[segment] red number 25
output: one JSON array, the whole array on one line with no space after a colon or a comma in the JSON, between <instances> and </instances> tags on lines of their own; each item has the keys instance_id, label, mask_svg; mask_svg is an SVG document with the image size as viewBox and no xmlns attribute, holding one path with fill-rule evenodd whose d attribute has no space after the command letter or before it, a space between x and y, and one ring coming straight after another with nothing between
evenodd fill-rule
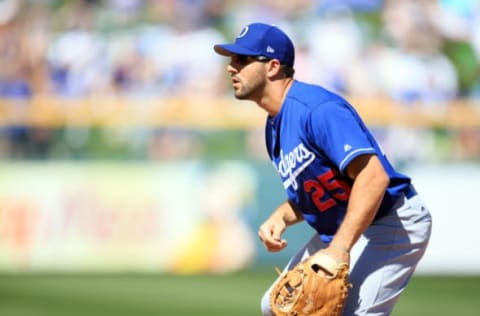
<instances>
[{"instance_id":1,"label":"red number 25","mask_svg":"<svg viewBox=\"0 0 480 316\"><path fill-rule=\"evenodd\" d=\"M344 182L340 180L336 179L333 170L329 170L329 171L319 176L314 180L308 180L303 183L304 189L307 193L311 193L311 197L313 202L319 211L323 212L327 210L333 206L338 203L332 198L324 196L327 190L332 196L338 200L345 201L348 199L350 192L350 187Z\"/></svg>"}]
</instances>

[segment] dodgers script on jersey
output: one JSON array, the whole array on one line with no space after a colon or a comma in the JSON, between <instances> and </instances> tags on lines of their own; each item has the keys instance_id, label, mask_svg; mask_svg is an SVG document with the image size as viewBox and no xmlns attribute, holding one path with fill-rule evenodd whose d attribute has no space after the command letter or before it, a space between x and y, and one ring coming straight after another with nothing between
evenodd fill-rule
<instances>
[{"instance_id":1,"label":"dodgers script on jersey","mask_svg":"<svg viewBox=\"0 0 480 316\"><path fill-rule=\"evenodd\" d=\"M272 162L280 176L289 199L301 210L305 219L320 235L323 242L329 242L336 231L345 214L348 200L353 181L345 175L345 168L354 158L364 154L374 154L378 156L390 178L390 183L378 213L377 218L389 210L401 194L410 185L410 178L395 171L363 122L351 105L341 97L321 87L294 81L287 95L280 111L276 116L267 118L266 127L266 139L267 149Z\"/></svg>"}]
</instances>

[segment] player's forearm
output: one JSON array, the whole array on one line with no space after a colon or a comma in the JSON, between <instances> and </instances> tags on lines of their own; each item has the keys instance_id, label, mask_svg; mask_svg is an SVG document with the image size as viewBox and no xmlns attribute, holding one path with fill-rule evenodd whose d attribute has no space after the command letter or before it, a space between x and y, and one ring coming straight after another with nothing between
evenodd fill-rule
<instances>
[{"instance_id":1,"label":"player's forearm","mask_svg":"<svg viewBox=\"0 0 480 316\"><path fill-rule=\"evenodd\" d=\"M267 250L271 252L277 252L283 250L287 245L287 241L284 239L282 239L282 235L285 230L288 226L292 225L302 219L301 215L297 212L293 204L287 201L280 205L260 227L258 234L260 239L264 244Z\"/></svg>"},{"instance_id":2,"label":"player's forearm","mask_svg":"<svg viewBox=\"0 0 480 316\"><path fill-rule=\"evenodd\" d=\"M332 242L332 246L339 247L349 252L360 236L372 222L379 208L389 182L389 178L382 168L376 168L366 168L358 174L353 185L346 215L335 236Z\"/></svg>"},{"instance_id":3,"label":"player's forearm","mask_svg":"<svg viewBox=\"0 0 480 316\"><path fill-rule=\"evenodd\" d=\"M287 226L290 226L299 222L303 220L303 217L301 213L291 201L287 200L282 204L278 207L272 216L274 216L282 219Z\"/></svg>"}]
</instances>

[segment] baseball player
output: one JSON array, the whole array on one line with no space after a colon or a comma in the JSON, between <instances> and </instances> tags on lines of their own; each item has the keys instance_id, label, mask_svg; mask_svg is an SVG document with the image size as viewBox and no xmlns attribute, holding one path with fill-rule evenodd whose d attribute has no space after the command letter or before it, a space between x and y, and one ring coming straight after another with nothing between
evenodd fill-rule
<instances>
[{"instance_id":1,"label":"baseball player","mask_svg":"<svg viewBox=\"0 0 480 316\"><path fill-rule=\"evenodd\" d=\"M234 94L237 99L253 101L267 113L265 130L266 146L269 156L280 177L287 195L287 200L276 209L271 214L259 228L258 235L268 251L277 252L285 248L288 242L281 235L289 226L304 221L314 228L315 234L291 259L285 268L284 273L306 257L319 254L327 255L339 262L350 263L350 288L343 315L389 315L402 292L405 288L425 251L430 237L431 227L431 215L416 192L409 177L396 171L389 162L369 130L352 106L344 98L321 87L294 79L294 45L288 36L276 26L260 23L252 23L242 29L234 43L214 45L215 53L231 58L226 70L230 75ZM263 315L273 315L269 300L271 287L262 298L261 307Z\"/></svg>"}]
</instances>

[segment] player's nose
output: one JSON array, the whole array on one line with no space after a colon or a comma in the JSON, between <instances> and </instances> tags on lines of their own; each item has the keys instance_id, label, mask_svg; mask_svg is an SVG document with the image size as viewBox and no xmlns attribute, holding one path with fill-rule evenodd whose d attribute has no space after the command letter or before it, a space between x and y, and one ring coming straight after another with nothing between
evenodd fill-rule
<instances>
[{"instance_id":1,"label":"player's nose","mask_svg":"<svg viewBox=\"0 0 480 316\"><path fill-rule=\"evenodd\" d=\"M234 67L233 67L232 63L229 63L227 66L227 72L231 74L239 73L238 72L238 70Z\"/></svg>"}]
</instances>

